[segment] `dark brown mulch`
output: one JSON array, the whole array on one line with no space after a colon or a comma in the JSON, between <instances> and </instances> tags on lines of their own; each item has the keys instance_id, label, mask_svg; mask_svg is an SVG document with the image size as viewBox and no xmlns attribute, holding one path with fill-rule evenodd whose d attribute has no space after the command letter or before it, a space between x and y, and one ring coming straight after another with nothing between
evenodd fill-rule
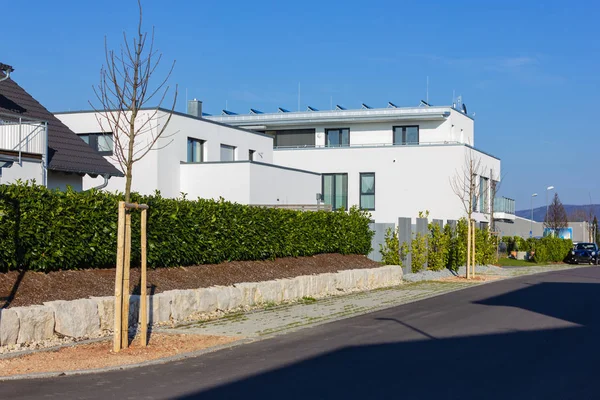
<instances>
[{"instance_id":1,"label":"dark brown mulch","mask_svg":"<svg viewBox=\"0 0 600 400\"><path fill-rule=\"evenodd\" d=\"M148 271L149 293L158 293L175 289L189 289L246 282L251 282L339 271L339 270L373 268L381 265L361 255L322 254L310 257L282 258L270 261L239 261L190 267L160 268ZM56 300L70 300L95 296L108 296L114 294L115 269L93 269L76 271L60 271L47 273L14 271L0 274L0 308L5 308L30 305ZM139 293L139 269L132 269L130 279L132 291Z\"/></svg>"}]
</instances>

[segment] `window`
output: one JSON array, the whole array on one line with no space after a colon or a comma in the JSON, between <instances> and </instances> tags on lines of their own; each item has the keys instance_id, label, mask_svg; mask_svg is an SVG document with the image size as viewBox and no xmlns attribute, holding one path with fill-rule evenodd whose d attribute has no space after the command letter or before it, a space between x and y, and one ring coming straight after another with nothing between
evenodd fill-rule
<instances>
[{"instance_id":1,"label":"window","mask_svg":"<svg viewBox=\"0 0 600 400\"><path fill-rule=\"evenodd\" d=\"M254 161L255 150L249 150L249 155L248 159L251 161Z\"/></svg>"},{"instance_id":2,"label":"window","mask_svg":"<svg viewBox=\"0 0 600 400\"><path fill-rule=\"evenodd\" d=\"M349 132L350 132L349 128L345 128L341 129L325 129L326 141L326 147L335 147L348 146L350 145L349 136Z\"/></svg>"},{"instance_id":3,"label":"window","mask_svg":"<svg viewBox=\"0 0 600 400\"><path fill-rule=\"evenodd\" d=\"M393 128L393 145L410 145L419 144L419 126L398 126Z\"/></svg>"},{"instance_id":4,"label":"window","mask_svg":"<svg viewBox=\"0 0 600 400\"><path fill-rule=\"evenodd\" d=\"M341 208L347 211L348 183L348 174L322 174L322 184L323 200L325 204L331 205L334 210Z\"/></svg>"},{"instance_id":5,"label":"window","mask_svg":"<svg viewBox=\"0 0 600 400\"><path fill-rule=\"evenodd\" d=\"M268 131L265 133L274 137L274 146L279 147L315 147L315 129L291 129L287 130Z\"/></svg>"},{"instance_id":6,"label":"window","mask_svg":"<svg viewBox=\"0 0 600 400\"><path fill-rule=\"evenodd\" d=\"M483 213L487 213L489 208L489 200L488 196L489 192L488 187L488 183L489 179L481 176L480 177L479 191L480 203L480 209L479 211Z\"/></svg>"},{"instance_id":7,"label":"window","mask_svg":"<svg viewBox=\"0 0 600 400\"><path fill-rule=\"evenodd\" d=\"M204 145L205 141L192 138L187 138L187 162L204 162Z\"/></svg>"},{"instance_id":8,"label":"window","mask_svg":"<svg viewBox=\"0 0 600 400\"><path fill-rule=\"evenodd\" d=\"M220 161L223 162L231 161L235 161L235 151L236 147L232 146L221 144L220 149Z\"/></svg>"},{"instance_id":9,"label":"window","mask_svg":"<svg viewBox=\"0 0 600 400\"><path fill-rule=\"evenodd\" d=\"M360 208L367 210L375 210L375 173L360 173Z\"/></svg>"},{"instance_id":10,"label":"window","mask_svg":"<svg viewBox=\"0 0 600 400\"><path fill-rule=\"evenodd\" d=\"M87 133L85 134L80 134L79 137L85 142L93 149L97 151L102 155L113 156L113 133Z\"/></svg>"}]
</instances>

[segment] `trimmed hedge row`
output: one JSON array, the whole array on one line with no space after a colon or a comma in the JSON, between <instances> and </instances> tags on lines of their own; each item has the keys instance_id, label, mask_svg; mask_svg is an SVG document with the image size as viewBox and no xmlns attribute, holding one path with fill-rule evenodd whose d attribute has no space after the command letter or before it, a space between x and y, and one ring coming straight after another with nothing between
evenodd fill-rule
<instances>
[{"instance_id":1,"label":"trimmed hedge row","mask_svg":"<svg viewBox=\"0 0 600 400\"><path fill-rule=\"evenodd\" d=\"M507 244L507 250L509 253L513 251L534 251L533 259L536 263L553 262L562 262L567 257L573 246L572 240L568 239L563 239L549 236L541 238L529 238L525 239L518 236L506 236L501 239Z\"/></svg>"},{"instance_id":2,"label":"trimmed hedge row","mask_svg":"<svg viewBox=\"0 0 600 400\"><path fill-rule=\"evenodd\" d=\"M353 207L349 212L308 212L247 206L224 201L175 199L162 198L159 193L152 196L132 195L132 201L149 204L148 225L148 265L153 267L181 266L223 262L227 260L259 260L290 256L307 256L321 253L366 254L370 251L373 232L369 229L369 215ZM0 185L0 269L4 271L21 268L44 272L52 270L113 267L116 259L117 203L123 196L97 191L84 192L49 190L40 185L19 183L11 185ZM132 212L132 265L139 263L139 212Z\"/></svg>"}]
</instances>

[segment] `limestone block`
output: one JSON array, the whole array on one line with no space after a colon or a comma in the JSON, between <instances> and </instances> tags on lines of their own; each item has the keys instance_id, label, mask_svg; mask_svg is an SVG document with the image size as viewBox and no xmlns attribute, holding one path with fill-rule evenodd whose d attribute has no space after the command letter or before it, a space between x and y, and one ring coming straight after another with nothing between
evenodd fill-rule
<instances>
[{"instance_id":1,"label":"limestone block","mask_svg":"<svg viewBox=\"0 0 600 400\"><path fill-rule=\"evenodd\" d=\"M200 311L200 305L199 303L200 297L197 290L175 290L170 292L172 292L173 300L171 308L171 314L174 320L183 320L192 314L196 312Z\"/></svg>"},{"instance_id":2,"label":"limestone block","mask_svg":"<svg viewBox=\"0 0 600 400\"><path fill-rule=\"evenodd\" d=\"M16 344L18 338L19 328L19 319L17 314L14 310L10 309L2 309L0 312L0 345L9 345Z\"/></svg>"},{"instance_id":3,"label":"limestone block","mask_svg":"<svg viewBox=\"0 0 600 400\"><path fill-rule=\"evenodd\" d=\"M12 309L17 313L19 320L19 332L17 340L17 344L22 344L36 341L40 341L52 338L54 333L54 312L50 307L36 305L38 306L18 307Z\"/></svg>"},{"instance_id":4,"label":"limestone block","mask_svg":"<svg viewBox=\"0 0 600 400\"><path fill-rule=\"evenodd\" d=\"M216 311L218 307L219 295L221 296L221 301L224 302L223 294L220 293L221 291L214 287L208 288L202 288L195 291L197 295L198 299L198 303L196 311L201 312L210 313Z\"/></svg>"},{"instance_id":5,"label":"limestone block","mask_svg":"<svg viewBox=\"0 0 600 400\"><path fill-rule=\"evenodd\" d=\"M367 288L368 274L368 273L366 269L361 269L357 270L352 270L353 282L355 290L356 289L362 290Z\"/></svg>"},{"instance_id":6,"label":"limestone block","mask_svg":"<svg viewBox=\"0 0 600 400\"><path fill-rule=\"evenodd\" d=\"M230 292L229 287L223 286L217 286L210 288L215 294L217 302L217 309L223 311L227 311L230 307Z\"/></svg>"},{"instance_id":7,"label":"limestone block","mask_svg":"<svg viewBox=\"0 0 600 400\"><path fill-rule=\"evenodd\" d=\"M242 304L251 306L256 304L257 283L252 282L236 284L236 287L240 290L242 298Z\"/></svg>"},{"instance_id":8,"label":"limestone block","mask_svg":"<svg viewBox=\"0 0 600 400\"><path fill-rule=\"evenodd\" d=\"M243 300L243 291L237 286L230 286L229 289L229 294L230 298L229 303L229 309L234 309L240 307L238 306L244 305Z\"/></svg>"},{"instance_id":9,"label":"limestone block","mask_svg":"<svg viewBox=\"0 0 600 400\"><path fill-rule=\"evenodd\" d=\"M157 323L166 322L170 321L171 315L171 309L173 300L172 291L168 291L166 292L160 293L149 297L148 309L150 313L148 317L148 321L150 325Z\"/></svg>"},{"instance_id":10,"label":"limestone block","mask_svg":"<svg viewBox=\"0 0 600 400\"><path fill-rule=\"evenodd\" d=\"M93 301L96 305L98 313L100 325L100 329L103 330L114 331L114 297L110 296L106 297L91 297L90 301Z\"/></svg>"},{"instance_id":11,"label":"limestone block","mask_svg":"<svg viewBox=\"0 0 600 400\"><path fill-rule=\"evenodd\" d=\"M296 300L302 297L300 289L300 285L298 279L282 279L280 283L282 290L283 301L291 301Z\"/></svg>"},{"instance_id":12,"label":"limestone block","mask_svg":"<svg viewBox=\"0 0 600 400\"><path fill-rule=\"evenodd\" d=\"M128 324L130 330L135 329L139 321L140 305L140 297L142 296L136 295L129 295L129 311L128 318L129 316Z\"/></svg>"},{"instance_id":13,"label":"limestone block","mask_svg":"<svg viewBox=\"0 0 600 400\"><path fill-rule=\"evenodd\" d=\"M94 336L100 333L100 322L97 303L90 299L80 299L76 300L68 301L61 300L43 303L53 310L55 323L54 330L61 335L75 338L90 337Z\"/></svg>"}]
</instances>

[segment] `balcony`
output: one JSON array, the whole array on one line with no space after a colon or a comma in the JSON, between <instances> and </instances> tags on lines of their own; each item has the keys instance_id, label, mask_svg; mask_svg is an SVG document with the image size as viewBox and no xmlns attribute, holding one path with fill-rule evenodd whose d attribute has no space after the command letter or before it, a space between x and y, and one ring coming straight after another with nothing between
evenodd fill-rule
<instances>
[{"instance_id":1,"label":"balcony","mask_svg":"<svg viewBox=\"0 0 600 400\"><path fill-rule=\"evenodd\" d=\"M515 218L515 203L514 199L503 197L499 197L494 199L494 220L502 222L514 222Z\"/></svg>"},{"instance_id":2,"label":"balcony","mask_svg":"<svg viewBox=\"0 0 600 400\"><path fill-rule=\"evenodd\" d=\"M46 159L47 149L47 121L29 119L13 115L0 113L0 156L3 161L21 162L24 157L29 158Z\"/></svg>"}]
</instances>

